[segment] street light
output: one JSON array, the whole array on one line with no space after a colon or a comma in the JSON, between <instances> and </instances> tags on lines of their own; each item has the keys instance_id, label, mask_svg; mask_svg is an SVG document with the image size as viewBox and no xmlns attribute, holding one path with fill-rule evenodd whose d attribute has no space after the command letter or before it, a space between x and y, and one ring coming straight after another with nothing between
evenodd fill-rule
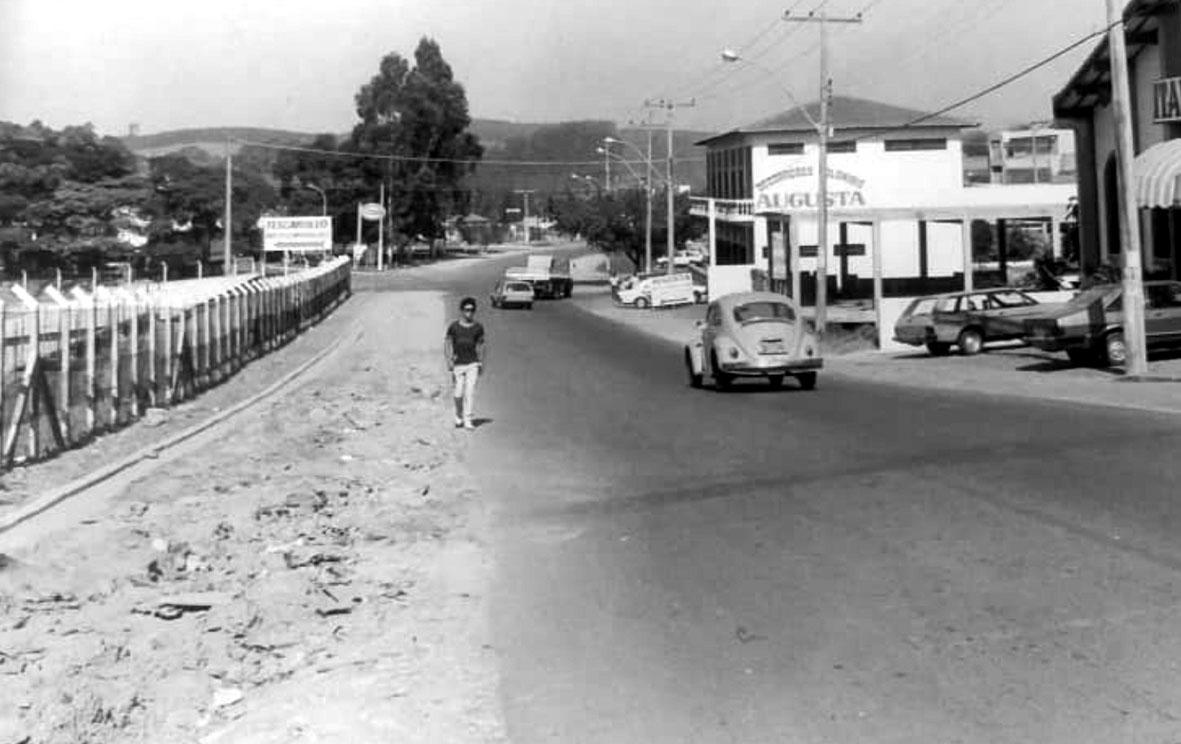
<instances>
[{"instance_id":1,"label":"street light","mask_svg":"<svg viewBox=\"0 0 1181 744\"><path fill-rule=\"evenodd\" d=\"M322 201L322 216L326 216L327 212L327 199L324 190L312 183L300 181L300 185L305 188L316 191L320 194Z\"/></svg>"},{"instance_id":2,"label":"street light","mask_svg":"<svg viewBox=\"0 0 1181 744\"><path fill-rule=\"evenodd\" d=\"M610 192L611 188L610 181L610 155L609 144L605 138L603 141L607 146L606 147L602 146L596 147L596 153L604 154L604 166L605 170L604 187L606 191Z\"/></svg>"},{"instance_id":3,"label":"street light","mask_svg":"<svg viewBox=\"0 0 1181 744\"><path fill-rule=\"evenodd\" d=\"M652 177L654 170L651 151L652 143L651 131L649 128L648 139L648 150L646 154L631 142L609 137L605 138L604 142L610 144L623 144L629 146L641 157L645 159L646 169L643 180L645 191L646 206L645 225L645 272L651 272L653 260L652 255L652 213L653 209L652 202L653 193L652 184ZM635 176L635 172L626 160L621 160L630 169ZM669 266L672 267L672 256L669 256Z\"/></svg>"},{"instance_id":4,"label":"street light","mask_svg":"<svg viewBox=\"0 0 1181 744\"><path fill-rule=\"evenodd\" d=\"M815 309L815 324L818 337L823 339L826 326L827 296L828 207L827 200L828 184L827 159L830 130L828 104L831 93L831 83L827 78L825 64L822 53L822 73L820 97L820 121L815 120L790 92L784 89L792 102L818 133L818 220ZM744 60L739 53L726 48L721 55L723 61L730 63L743 62L756 67L750 60Z\"/></svg>"}]
</instances>

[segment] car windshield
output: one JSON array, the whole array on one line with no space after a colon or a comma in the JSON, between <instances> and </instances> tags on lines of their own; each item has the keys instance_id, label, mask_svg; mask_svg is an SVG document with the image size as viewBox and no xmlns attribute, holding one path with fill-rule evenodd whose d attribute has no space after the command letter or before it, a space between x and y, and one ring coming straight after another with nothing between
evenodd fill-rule
<instances>
[{"instance_id":1,"label":"car windshield","mask_svg":"<svg viewBox=\"0 0 1181 744\"><path fill-rule=\"evenodd\" d=\"M733 313L734 320L741 324L768 321L780 321L795 322L795 311L785 303L770 301L757 301L735 306Z\"/></svg>"},{"instance_id":2,"label":"car windshield","mask_svg":"<svg viewBox=\"0 0 1181 744\"><path fill-rule=\"evenodd\" d=\"M904 314L908 316L923 315L928 315L934 310L936 302L936 298L920 298L913 301Z\"/></svg>"},{"instance_id":3,"label":"car windshield","mask_svg":"<svg viewBox=\"0 0 1181 744\"><path fill-rule=\"evenodd\" d=\"M992 309L1029 306L1037 304L1036 299L1017 291L1001 291L990 294L991 305Z\"/></svg>"}]
</instances>

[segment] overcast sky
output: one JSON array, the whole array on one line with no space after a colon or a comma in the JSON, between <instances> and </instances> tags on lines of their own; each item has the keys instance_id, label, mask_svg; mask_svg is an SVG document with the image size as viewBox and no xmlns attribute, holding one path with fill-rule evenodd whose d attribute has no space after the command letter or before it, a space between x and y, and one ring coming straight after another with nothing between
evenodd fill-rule
<instances>
[{"instance_id":1,"label":"overcast sky","mask_svg":"<svg viewBox=\"0 0 1181 744\"><path fill-rule=\"evenodd\" d=\"M24 124L38 118L53 128L90 121L103 134L125 134L131 122L143 133L198 126L264 126L315 132L346 132L354 124L353 96L389 51L411 58L421 36L433 36L465 89L473 117L545 122L593 118L625 123L644 116L644 99L695 100L696 106L677 111L677 127L717 131L744 124L816 97L819 77L818 26L781 21L785 9L803 13L822 4L833 17L864 12L861 25L831 24L831 69L836 95L853 95L931 111L979 90L1103 27L1105 0L749 0L725 3L678 0L308 0L0 0L0 119ZM1050 117L1050 100L1096 43L1095 39L1025 79L952 113L992 126ZM751 63L725 64L719 57L725 47L741 52Z\"/></svg>"}]
</instances>

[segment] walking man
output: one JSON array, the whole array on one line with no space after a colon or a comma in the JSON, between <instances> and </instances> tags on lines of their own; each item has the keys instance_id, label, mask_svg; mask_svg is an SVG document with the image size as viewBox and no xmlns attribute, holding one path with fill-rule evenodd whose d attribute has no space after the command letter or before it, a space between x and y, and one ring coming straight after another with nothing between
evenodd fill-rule
<instances>
[{"instance_id":1,"label":"walking man","mask_svg":"<svg viewBox=\"0 0 1181 744\"><path fill-rule=\"evenodd\" d=\"M448 326L444 342L444 354L448 370L452 373L454 384L455 428L474 429L472 414L476 383L483 369L485 356L485 336L483 326L475 320L476 300L471 297L464 297L460 303L461 318Z\"/></svg>"}]
</instances>

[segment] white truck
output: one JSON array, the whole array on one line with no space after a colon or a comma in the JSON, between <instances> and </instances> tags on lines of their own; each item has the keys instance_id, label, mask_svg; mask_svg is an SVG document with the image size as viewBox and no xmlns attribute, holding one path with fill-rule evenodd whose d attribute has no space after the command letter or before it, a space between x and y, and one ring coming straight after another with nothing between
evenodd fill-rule
<instances>
[{"instance_id":1,"label":"white truck","mask_svg":"<svg viewBox=\"0 0 1181 744\"><path fill-rule=\"evenodd\" d=\"M695 286L692 274L687 273L641 275L627 279L614 290L615 298L620 304L629 305L642 309L653 307L662 307L701 302L705 296L704 287Z\"/></svg>"},{"instance_id":2,"label":"white truck","mask_svg":"<svg viewBox=\"0 0 1181 744\"><path fill-rule=\"evenodd\" d=\"M525 281L533 286L535 296L539 298L551 298L555 299L572 296L573 283L568 260L548 254L530 254L524 267L508 267L503 274L506 279Z\"/></svg>"}]
</instances>

